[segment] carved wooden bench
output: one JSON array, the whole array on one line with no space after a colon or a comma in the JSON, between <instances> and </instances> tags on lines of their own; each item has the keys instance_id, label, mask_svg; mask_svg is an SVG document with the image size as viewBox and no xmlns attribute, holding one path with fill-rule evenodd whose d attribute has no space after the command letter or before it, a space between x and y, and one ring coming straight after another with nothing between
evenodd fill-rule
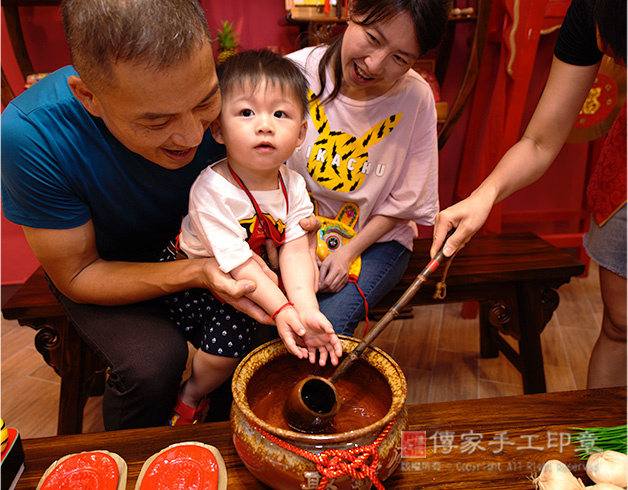
<instances>
[{"instance_id":1,"label":"carved wooden bench","mask_svg":"<svg viewBox=\"0 0 628 490\"><path fill-rule=\"evenodd\" d=\"M2 309L5 319L17 320L20 325L32 327L36 330L35 345L45 360L61 378L59 411L58 416L58 435L82 433L83 410L89 396L103 393L106 366L83 341L69 320L65 312L49 288L42 268L40 266L27 280L7 301Z\"/></svg>"},{"instance_id":2,"label":"carved wooden bench","mask_svg":"<svg viewBox=\"0 0 628 490\"><path fill-rule=\"evenodd\" d=\"M556 289L573 277L583 274L585 265L531 233L477 236L454 258L447 275L447 292L445 300L433 299L436 284L441 278L446 265L441 266L411 301L411 305L435 304L443 301L452 302L479 301L480 307L481 356L494 358L501 350L522 374L525 393L544 392L545 386L540 335L558 304L559 298ZM47 285L43 271L40 267L6 303L3 309L4 318L17 320L20 325L29 326L38 331L35 340L37 349L61 377L61 389L58 419L58 434L80 433L82 429L83 409L89 395L102 393L105 365L81 339ZM402 280L382 301L374 311L381 314L394 304L428 262L431 239L415 240L415 249L411 257L409 266ZM502 338L502 334L511 335L519 341L519 353Z\"/></svg>"},{"instance_id":3,"label":"carved wooden bench","mask_svg":"<svg viewBox=\"0 0 628 490\"><path fill-rule=\"evenodd\" d=\"M446 276L446 295L444 299L433 299L437 284L442 278L447 264L442 264L410 302L409 306L436 304L440 302L478 302L480 320L480 356L485 357L497 357L500 351L509 359L522 375L525 394L546 391L540 335L559 303L558 288L569 281L571 277L581 275L585 269L585 265L568 254L531 233L514 233L476 236L454 257ZM377 306L373 311L374 316L382 315L397 301L429 261L430 239L419 239L415 241L409 265L401 281ZM518 341L518 352L504 339L503 334L510 335Z\"/></svg>"}]
</instances>

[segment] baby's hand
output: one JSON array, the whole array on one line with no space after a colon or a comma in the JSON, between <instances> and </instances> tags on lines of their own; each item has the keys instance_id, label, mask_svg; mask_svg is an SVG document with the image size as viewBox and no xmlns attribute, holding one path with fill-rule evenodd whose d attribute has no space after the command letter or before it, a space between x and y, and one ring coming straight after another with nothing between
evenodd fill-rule
<instances>
[{"instance_id":1,"label":"baby's hand","mask_svg":"<svg viewBox=\"0 0 628 490\"><path fill-rule=\"evenodd\" d=\"M306 346L308 354L309 360L312 364L316 362L316 354L318 349L319 355L319 362L320 366L324 366L329 358L334 366L338 364L338 360L342 355L342 346L340 340L336 335L330 322L318 309L308 309L300 312L300 319L305 328L305 334L301 336Z\"/></svg>"},{"instance_id":2,"label":"baby's hand","mask_svg":"<svg viewBox=\"0 0 628 490\"><path fill-rule=\"evenodd\" d=\"M300 339L307 332L300 320L299 315L294 307L290 306L281 310L275 317L276 326L279 334L288 351L300 359L308 358L308 348L296 344Z\"/></svg>"}]
</instances>

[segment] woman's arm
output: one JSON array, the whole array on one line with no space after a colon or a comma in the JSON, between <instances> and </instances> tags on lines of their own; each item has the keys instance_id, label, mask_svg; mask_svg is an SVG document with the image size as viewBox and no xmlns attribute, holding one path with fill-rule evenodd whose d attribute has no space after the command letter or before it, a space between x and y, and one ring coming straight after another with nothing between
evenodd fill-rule
<instances>
[{"instance_id":1,"label":"woman's arm","mask_svg":"<svg viewBox=\"0 0 628 490\"><path fill-rule=\"evenodd\" d=\"M456 231L447 241L445 248L445 255L449 256L464 246L484 224L493 206L513 193L539 179L551 165L562 147L584 102L597 73L599 64L588 66L578 66L567 64L554 57L547 83L540 100L521 140L509 149L492 172L468 198L448 208L437 215L431 252L432 256L437 253L449 229L456 227Z\"/></svg>"}]
</instances>

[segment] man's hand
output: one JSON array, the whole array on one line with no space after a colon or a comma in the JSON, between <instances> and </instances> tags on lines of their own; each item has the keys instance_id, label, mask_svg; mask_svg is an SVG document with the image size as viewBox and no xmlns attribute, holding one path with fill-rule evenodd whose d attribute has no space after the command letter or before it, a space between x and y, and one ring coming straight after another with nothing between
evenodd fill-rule
<instances>
[{"instance_id":1,"label":"man's hand","mask_svg":"<svg viewBox=\"0 0 628 490\"><path fill-rule=\"evenodd\" d=\"M208 278L207 287L221 299L252 318L258 322L264 324L268 324L270 320L268 314L258 305L245 296L256 291L256 285L254 281L246 280L235 280L228 274L223 273L219 268L215 258L209 258L207 259L199 259L206 261L204 268L205 274ZM274 276L276 282L276 275L263 263L269 277ZM257 263L263 259L255 254L252 254Z\"/></svg>"}]
</instances>

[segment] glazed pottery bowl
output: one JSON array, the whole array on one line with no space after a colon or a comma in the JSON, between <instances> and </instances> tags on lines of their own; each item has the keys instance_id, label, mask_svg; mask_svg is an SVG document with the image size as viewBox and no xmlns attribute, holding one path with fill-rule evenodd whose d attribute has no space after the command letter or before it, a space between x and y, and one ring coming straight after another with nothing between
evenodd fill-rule
<instances>
[{"instance_id":1,"label":"glazed pottery bowl","mask_svg":"<svg viewBox=\"0 0 628 490\"><path fill-rule=\"evenodd\" d=\"M234 401L231 411L231 423L235 448L246 467L258 480L276 490L331 488L341 490L369 488L374 480L382 481L389 477L399 464L401 434L407 425L407 413L405 405L407 390L406 380L400 368L391 357L378 348L370 347L350 367L336 384L341 408L332 425L325 433L314 434L297 432L289 428L283 417L283 407L288 394L300 379L312 375L330 377L335 368L329 364L323 368L290 355L281 341L277 339L257 348L241 361L233 376L232 388ZM344 353L352 351L361 341L350 337L340 336Z\"/></svg>"}]
</instances>

